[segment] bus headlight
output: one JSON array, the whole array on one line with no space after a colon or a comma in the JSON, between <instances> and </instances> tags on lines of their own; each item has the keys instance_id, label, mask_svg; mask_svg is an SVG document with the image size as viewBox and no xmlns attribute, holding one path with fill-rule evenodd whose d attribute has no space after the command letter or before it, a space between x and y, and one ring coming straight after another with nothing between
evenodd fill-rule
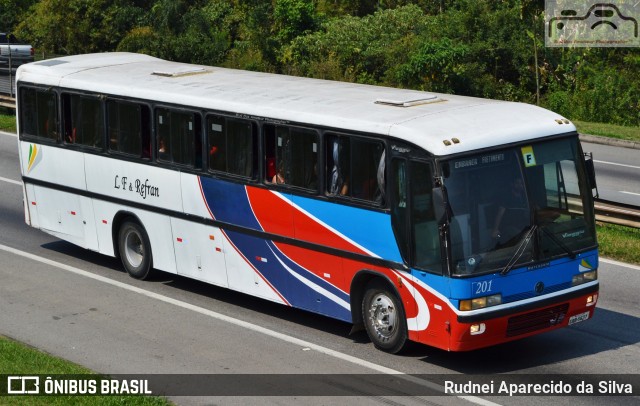
<instances>
[{"instance_id":1,"label":"bus headlight","mask_svg":"<svg viewBox=\"0 0 640 406\"><path fill-rule=\"evenodd\" d=\"M579 274L573 276L572 281L572 286L574 286L597 280L597 270L592 270L594 271L590 271Z\"/></svg>"},{"instance_id":2,"label":"bus headlight","mask_svg":"<svg viewBox=\"0 0 640 406\"><path fill-rule=\"evenodd\" d=\"M494 295L482 297L466 300L461 300L459 303L459 309L463 311L467 311L485 308L501 304L501 294L494 294Z\"/></svg>"}]
</instances>

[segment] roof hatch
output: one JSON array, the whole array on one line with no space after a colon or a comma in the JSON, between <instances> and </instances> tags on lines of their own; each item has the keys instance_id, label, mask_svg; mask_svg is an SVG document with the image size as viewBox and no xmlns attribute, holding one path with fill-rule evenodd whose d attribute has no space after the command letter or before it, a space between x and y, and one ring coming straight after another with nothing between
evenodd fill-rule
<instances>
[{"instance_id":1,"label":"roof hatch","mask_svg":"<svg viewBox=\"0 0 640 406\"><path fill-rule=\"evenodd\" d=\"M440 102L444 101L444 100L435 95L429 94L422 95L413 95L409 97L391 98L378 98L375 102L376 104L380 104L393 106L398 107L410 107L420 105L433 103Z\"/></svg>"},{"instance_id":2,"label":"roof hatch","mask_svg":"<svg viewBox=\"0 0 640 406\"><path fill-rule=\"evenodd\" d=\"M201 74L208 73L211 71L201 67L194 67L188 66L183 68L178 68L174 70L170 71L153 71L151 75L155 75L165 77L178 77Z\"/></svg>"}]
</instances>

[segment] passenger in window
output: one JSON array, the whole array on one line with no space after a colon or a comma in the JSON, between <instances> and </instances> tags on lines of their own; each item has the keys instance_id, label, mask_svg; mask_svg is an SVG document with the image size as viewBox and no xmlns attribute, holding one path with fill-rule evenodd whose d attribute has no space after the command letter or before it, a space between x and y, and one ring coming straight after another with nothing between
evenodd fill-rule
<instances>
[{"instance_id":1,"label":"passenger in window","mask_svg":"<svg viewBox=\"0 0 640 406\"><path fill-rule=\"evenodd\" d=\"M76 138L77 130L74 126L69 134L67 134L66 141L68 143L74 143L76 142Z\"/></svg>"},{"instance_id":2,"label":"passenger in window","mask_svg":"<svg viewBox=\"0 0 640 406\"><path fill-rule=\"evenodd\" d=\"M162 160L169 161L171 161L171 159L168 148L163 137L160 137L158 143L158 158Z\"/></svg>"},{"instance_id":3,"label":"passenger in window","mask_svg":"<svg viewBox=\"0 0 640 406\"><path fill-rule=\"evenodd\" d=\"M284 184L286 183L284 171L285 165L284 160L280 160L278 164L277 170L276 174L272 177L271 183L280 184Z\"/></svg>"},{"instance_id":4,"label":"passenger in window","mask_svg":"<svg viewBox=\"0 0 640 406\"><path fill-rule=\"evenodd\" d=\"M348 176L343 176L343 166L340 161L343 154L342 147L340 141L337 139L333 141L332 149L333 167L331 171L330 180L329 193L335 195L339 194L340 195L345 196L349 193Z\"/></svg>"}]
</instances>

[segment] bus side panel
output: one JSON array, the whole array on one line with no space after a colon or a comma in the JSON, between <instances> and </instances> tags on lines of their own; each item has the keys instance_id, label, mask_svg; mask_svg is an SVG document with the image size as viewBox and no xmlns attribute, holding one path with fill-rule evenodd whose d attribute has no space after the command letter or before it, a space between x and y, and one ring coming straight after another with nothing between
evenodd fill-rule
<instances>
[{"instance_id":1,"label":"bus side panel","mask_svg":"<svg viewBox=\"0 0 640 406\"><path fill-rule=\"evenodd\" d=\"M31 184L24 184L24 191L25 219L29 218L27 224L35 228L40 228L38 209L36 200L35 195L35 186Z\"/></svg>"},{"instance_id":2,"label":"bus side panel","mask_svg":"<svg viewBox=\"0 0 640 406\"><path fill-rule=\"evenodd\" d=\"M20 142L22 160L21 164L23 176L72 188L82 190L86 190L85 176L77 176L84 173L84 154L77 151L70 150L27 142Z\"/></svg>"},{"instance_id":3,"label":"bus side panel","mask_svg":"<svg viewBox=\"0 0 640 406\"><path fill-rule=\"evenodd\" d=\"M178 192L180 188L180 172L173 170L164 169L149 165L143 165L113 158L87 154L85 160L87 191L98 194L108 196L158 208L182 212L182 194Z\"/></svg>"},{"instance_id":4,"label":"bus side panel","mask_svg":"<svg viewBox=\"0 0 640 406\"><path fill-rule=\"evenodd\" d=\"M410 338L418 341L422 330L429 328L429 301L419 293L407 272L401 272L325 253L280 242L275 243L258 236L252 236L242 233L226 231L227 239L225 249L229 284L231 288L262 297L270 297L265 292L277 295L282 303L308 310L346 321L352 321L349 291L352 279L358 272L365 270L385 276L399 293L404 304ZM360 255L379 257L373 253L379 250L400 259L391 228L389 215L385 213L306 199L268 190L229 184L221 180L202 178L202 196L213 218L269 233L281 235L279 225L266 221L274 212L268 208L272 202L285 206L280 212L293 213L295 239L323 247L327 246ZM345 220L344 224L331 220L332 215Z\"/></svg>"},{"instance_id":5,"label":"bus side panel","mask_svg":"<svg viewBox=\"0 0 640 406\"><path fill-rule=\"evenodd\" d=\"M225 260L223 249L223 236L219 229L178 219L172 218L171 223L177 270L178 274L200 280L223 287L228 287Z\"/></svg>"},{"instance_id":6,"label":"bus side panel","mask_svg":"<svg viewBox=\"0 0 640 406\"><path fill-rule=\"evenodd\" d=\"M268 241L258 237L253 237L243 234L227 231L224 235L224 249L229 288L238 291L286 305L291 305L268 279L267 271L274 270L281 272L280 268L274 267L277 262L274 257L270 256L271 249Z\"/></svg>"},{"instance_id":7,"label":"bus side panel","mask_svg":"<svg viewBox=\"0 0 640 406\"><path fill-rule=\"evenodd\" d=\"M80 196L44 187L36 186L35 191L36 203L39 208L38 212L40 228L64 240L85 248L89 248L86 243L85 232L86 221L92 223L92 218L87 219L81 208Z\"/></svg>"},{"instance_id":8,"label":"bus side panel","mask_svg":"<svg viewBox=\"0 0 640 406\"><path fill-rule=\"evenodd\" d=\"M285 294L287 299L293 306L350 322L351 318L348 290L340 288L344 285L343 259L336 256L281 243L275 243L273 252L276 258L289 277Z\"/></svg>"},{"instance_id":9,"label":"bus side panel","mask_svg":"<svg viewBox=\"0 0 640 406\"><path fill-rule=\"evenodd\" d=\"M82 216L84 232L84 247L94 251L99 251L99 248L95 218L93 203L92 199L85 197L79 197L79 200Z\"/></svg>"}]
</instances>

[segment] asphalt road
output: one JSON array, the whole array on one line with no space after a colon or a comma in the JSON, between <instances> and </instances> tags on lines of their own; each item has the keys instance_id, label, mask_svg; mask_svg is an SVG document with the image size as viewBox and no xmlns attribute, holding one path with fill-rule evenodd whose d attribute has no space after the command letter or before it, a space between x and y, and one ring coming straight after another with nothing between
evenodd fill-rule
<instances>
[{"instance_id":1,"label":"asphalt road","mask_svg":"<svg viewBox=\"0 0 640 406\"><path fill-rule=\"evenodd\" d=\"M601 288L597 311L593 319L561 330L471 353L451 353L415 344L401 355L390 355L374 349L363 334L349 335L350 325L243 295L173 275L163 274L148 282L134 280L121 270L117 260L84 250L24 225L16 136L0 134L0 323L0 333L102 373L171 374L373 374L405 373L412 374L566 374L567 378L580 374L637 374L640 363L640 300L636 290L640 283L640 267L603 260L599 269ZM472 397L405 396L401 397L301 397L219 398L185 397L173 398L178 404L356 404L533 405L554 403L560 405L601 405L604 399L597 397L484 397L480 395ZM623 405L638 404L639 397L613 397L606 400L608 404ZM336 382L334 394L346 389L358 393L352 382Z\"/></svg>"},{"instance_id":2,"label":"asphalt road","mask_svg":"<svg viewBox=\"0 0 640 406\"><path fill-rule=\"evenodd\" d=\"M582 142L584 152L592 152L593 156L599 195L603 199L640 206L640 150L631 148L627 148Z\"/></svg>"}]
</instances>

